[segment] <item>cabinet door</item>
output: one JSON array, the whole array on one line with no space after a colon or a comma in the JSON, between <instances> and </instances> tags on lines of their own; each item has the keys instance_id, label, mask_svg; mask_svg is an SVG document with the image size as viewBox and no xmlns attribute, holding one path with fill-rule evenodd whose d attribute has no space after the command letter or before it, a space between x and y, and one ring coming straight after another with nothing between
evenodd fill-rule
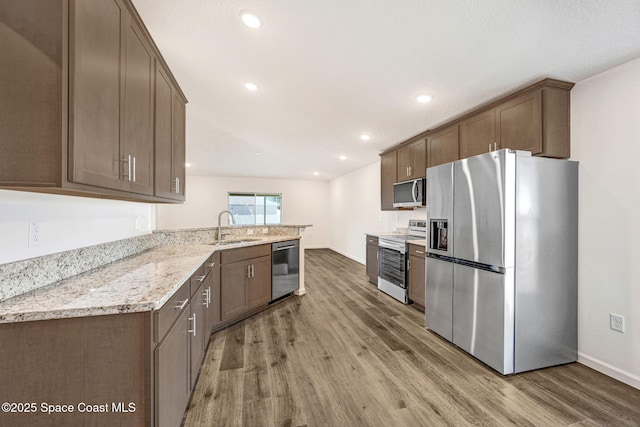
<instances>
[{"instance_id":1,"label":"cabinet door","mask_svg":"<svg viewBox=\"0 0 640 427\"><path fill-rule=\"evenodd\" d=\"M176 190L174 199L179 200L185 200L186 175L185 162L186 158L185 143L185 102L178 93L174 90L172 109L172 181Z\"/></svg>"},{"instance_id":2,"label":"cabinet door","mask_svg":"<svg viewBox=\"0 0 640 427\"><path fill-rule=\"evenodd\" d=\"M210 328L213 329L221 323L221 276L220 255L220 251L213 254L213 265L209 274L208 280L211 284L210 307L209 305L211 321Z\"/></svg>"},{"instance_id":3,"label":"cabinet door","mask_svg":"<svg viewBox=\"0 0 640 427\"><path fill-rule=\"evenodd\" d=\"M498 134L499 148L506 148L529 151L535 154L542 153L542 132L541 109L541 89L532 93L520 96L497 107L496 111L498 127Z\"/></svg>"},{"instance_id":4,"label":"cabinet door","mask_svg":"<svg viewBox=\"0 0 640 427\"><path fill-rule=\"evenodd\" d=\"M397 151L391 152L381 156L381 210L394 210L393 203L393 185L396 181L396 174L397 166L396 161Z\"/></svg>"},{"instance_id":5,"label":"cabinet door","mask_svg":"<svg viewBox=\"0 0 640 427\"><path fill-rule=\"evenodd\" d=\"M459 143L461 159L484 153L494 149L494 145L497 141L496 136L496 131L495 110L491 109L469 118L460 123L460 138ZM495 148L498 148L496 143Z\"/></svg>"},{"instance_id":6,"label":"cabinet door","mask_svg":"<svg viewBox=\"0 0 640 427\"><path fill-rule=\"evenodd\" d=\"M415 142L410 145L411 149L411 174L410 179L414 179L421 178L426 176L426 140L420 140Z\"/></svg>"},{"instance_id":7,"label":"cabinet door","mask_svg":"<svg viewBox=\"0 0 640 427\"><path fill-rule=\"evenodd\" d=\"M377 240L367 235L366 254L366 273L369 278L369 281L377 285L378 271L378 245Z\"/></svg>"},{"instance_id":8,"label":"cabinet door","mask_svg":"<svg viewBox=\"0 0 640 427\"><path fill-rule=\"evenodd\" d=\"M417 305L424 309L425 305L425 258L411 255L409 258L410 259L409 280L409 298Z\"/></svg>"},{"instance_id":9,"label":"cabinet door","mask_svg":"<svg viewBox=\"0 0 640 427\"><path fill-rule=\"evenodd\" d=\"M221 290L220 295L221 321L226 321L232 319L241 315L247 311L247 306L246 283L249 273L248 268L249 264L246 260L233 263L221 265Z\"/></svg>"},{"instance_id":10,"label":"cabinet door","mask_svg":"<svg viewBox=\"0 0 640 427\"><path fill-rule=\"evenodd\" d=\"M153 108L154 56L138 24L131 16L127 16L124 34L124 72L123 76L124 90L124 96L122 106L121 125L122 137L121 154L126 161L124 175L124 187L128 191L144 194L153 194L154 167L153 144Z\"/></svg>"},{"instance_id":11,"label":"cabinet door","mask_svg":"<svg viewBox=\"0 0 640 427\"><path fill-rule=\"evenodd\" d=\"M188 306L180 316L173 328L155 350L155 377L156 387L155 400L156 426L169 426L174 427L180 425L190 394L189 351L189 335L188 330L191 322L188 320L190 312Z\"/></svg>"},{"instance_id":12,"label":"cabinet door","mask_svg":"<svg viewBox=\"0 0 640 427\"><path fill-rule=\"evenodd\" d=\"M171 81L159 62L156 60L155 67L155 195L163 197L171 198L175 197L176 191L176 184L172 173L173 153L172 139L173 140L172 119L173 87Z\"/></svg>"},{"instance_id":13,"label":"cabinet door","mask_svg":"<svg viewBox=\"0 0 640 427\"><path fill-rule=\"evenodd\" d=\"M411 145L406 146L402 147L397 150L397 171L396 182L404 181L410 179L410 169L412 165L411 156Z\"/></svg>"},{"instance_id":14,"label":"cabinet door","mask_svg":"<svg viewBox=\"0 0 640 427\"><path fill-rule=\"evenodd\" d=\"M432 134L427 137L427 167L430 167L454 161L459 159L459 147L458 124L440 131Z\"/></svg>"},{"instance_id":15,"label":"cabinet door","mask_svg":"<svg viewBox=\"0 0 640 427\"><path fill-rule=\"evenodd\" d=\"M189 327L190 349L190 385L191 389L194 387L202 360L205 352L205 335L209 337L205 330L206 326L205 311L206 311L205 302L206 300L204 291L205 287L203 282L191 298L190 307L190 323Z\"/></svg>"},{"instance_id":16,"label":"cabinet door","mask_svg":"<svg viewBox=\"0 0 640 427\"><path fill-rule=\"evenodd\" d=\"M121 60L122 38L122 21L126 18L127 12L123 3L118 0L79 0L70 2L70 28L69 43L70 47L69 106L69 181L120 190L125 182L120 179L123 162L120 153L120 125L121 101L124 91L121 77L124 64Z\"/></svg>"},{"instance_id":17,"label":"cabinet door","mask_svg":"<svg viewBox=\"0 0 640 427\"><path fill-rule=\"evenodd\" d=\"M256 258L248 261L251 267L251 276L248 281L247 292L247 300L248 310L262 305L266 305L271 299L271 259L269 255L264 257Z\"/></svg>"}]
</instances>

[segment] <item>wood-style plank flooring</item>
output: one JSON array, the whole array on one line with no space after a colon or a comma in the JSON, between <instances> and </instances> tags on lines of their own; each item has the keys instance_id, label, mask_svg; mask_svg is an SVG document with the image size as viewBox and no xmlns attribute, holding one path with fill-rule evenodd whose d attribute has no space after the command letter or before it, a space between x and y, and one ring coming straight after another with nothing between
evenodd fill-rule
<instances>
[{"instance_id":1,"label":"wood-style plank flooring","mask_svg":"<svg viewBox=\"0 0 640 427\"><path fill-rule=\"evenodd\" d=\"M465 425L488 426L508 425L531 426L640 426L640 391L576 363L507 377L503 377L423 327L423 313L397 302L379 291L366 280L364 266L329 250L306 250L306 295L292 298L212 336L200 377L185 419L185 426L460 426Z\"/></svg>"}]
</instances>

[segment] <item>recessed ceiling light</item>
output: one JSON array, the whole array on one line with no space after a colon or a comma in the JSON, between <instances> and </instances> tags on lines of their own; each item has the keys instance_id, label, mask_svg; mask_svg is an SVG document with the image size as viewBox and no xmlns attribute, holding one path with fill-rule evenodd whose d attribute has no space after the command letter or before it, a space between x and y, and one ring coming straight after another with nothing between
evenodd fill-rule
<instances>
[{"instance_id":1,"label":"recessed ceiling light","mask_svg":"<svg viewBox=\"0 0 640 427\"><path fill-rule=\"evenodd\" d=\"M371 136L367 134L364 134L360 135L361 140L366 141L370 140L371 138Z\"/></svg>"},{"instance_id":2,"label":"recessed ceiling light","mask_svg":"<svg viewBox=\"0 0 640 427\"><path fill-rule=\"evenodd\" d=\"M255 83L249 82L245 82L244 85L245 88L250 91L255 91L259 88L258 87Z\"/></svg>"},{"instance_id":3,"label":"recessed ceiling light","mask_svg":"<svg viewBox=\"0 0 640 427\"><path fill-rule=\"evenodd\" d=\"M189 168L190 166L191 168L191 164L189 163L185 163L185 167Z\"/></svg>"},{"instance_id":4,"label":"recessed ceiling light","mask_svg":"<svg viewBox=\"0 0 640 427\"><path fill-rule=\"evenodd\" d=\"M319 176L319 172L313 172L313 175L318 176Z\"/></svg>"},{"instance_id":5,"label":"recessed ceiling light","mask_svg":"<svg viewBox=\"0 0 640 427\"><path fill-rule=\"evenodd\" d=\"M241 14L241 18L244 24L250 28L254 28L253 29L261 27L262 23L260 19L254 12L250 11L242 11Z\"/></svg>"},{"instance_id":6,"label":"recessed ceiling light","mask_svg":"<svg viewBox=\"0 0 640 427\"><path fill-rule=\"evenodd\" d=\"M345 160L348 158L344 155L340 155L339 158L339 159L344 161Z\"/></svg>"},{"instance_id":7,"label":"recessed ceiling light","mask_svg":"<svg viewBox=\"0 0 640 427\"><path fill-rule=\"evenodd\" d=\"M420 95L416 97L417 102L422 103L427 103L431 101L432 99L433 98L429 95Z\"/></svg>"},{"instance_id":8,"label":"recessed ceiling light","mask_svg":"<svg viewBox=\"0 0 640 427\"><path fill-rule=\"evenodd\" d=\"M261 155L261 152L254 152L253 154L257 156L257 155Z\"/></svg>"}]
</instances>

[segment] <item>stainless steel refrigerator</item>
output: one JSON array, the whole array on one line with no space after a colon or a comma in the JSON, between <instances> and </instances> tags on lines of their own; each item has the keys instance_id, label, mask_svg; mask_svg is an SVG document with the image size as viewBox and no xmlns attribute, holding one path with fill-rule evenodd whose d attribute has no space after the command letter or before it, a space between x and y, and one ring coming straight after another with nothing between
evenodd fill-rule
<instances>
[{"instance_id":1,"label":"stainless steel refrigerator","mask_svg":"<svg viewBox=\"0 0 640 427\"><path fill-rule=\"evenodd\" d=\"M572 161L535 157L526 152L503 149L427 169L427 222L426 299L425 320L427 327L504 375L577 361L577 254L578 232L578 164Z\"/></svg>"}]
</instances>

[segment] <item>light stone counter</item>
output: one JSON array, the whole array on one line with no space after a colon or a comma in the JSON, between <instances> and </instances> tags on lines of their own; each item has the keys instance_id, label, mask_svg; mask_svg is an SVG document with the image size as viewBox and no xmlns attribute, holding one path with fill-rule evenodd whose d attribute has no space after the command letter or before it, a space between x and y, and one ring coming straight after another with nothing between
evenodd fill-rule
<instances>
[{"instance_id":1,"label":"light stone counter","mask_svg":"<svg viewBox=\"0 0 640 427\"><path fill-rule=\"evenodd\" d=\"M159 309L208 258L215 251L296 239L300 236L269 236L252 241L218 246L202 244L162 245L112 263L31 291L0 302L0 323L5 323L137 312Z\"/></svg>"},{"instance_id":2,"label":"light stone counter","mask_svg":"<svg viewBox=\"0 0 640 427\"><path fill-rule=\"evenodd\" d=\"M412 244L422 246L426 248L426 240L422 239L424 240L412 240L407 243Z\"/></svg>"}]
</instances>

